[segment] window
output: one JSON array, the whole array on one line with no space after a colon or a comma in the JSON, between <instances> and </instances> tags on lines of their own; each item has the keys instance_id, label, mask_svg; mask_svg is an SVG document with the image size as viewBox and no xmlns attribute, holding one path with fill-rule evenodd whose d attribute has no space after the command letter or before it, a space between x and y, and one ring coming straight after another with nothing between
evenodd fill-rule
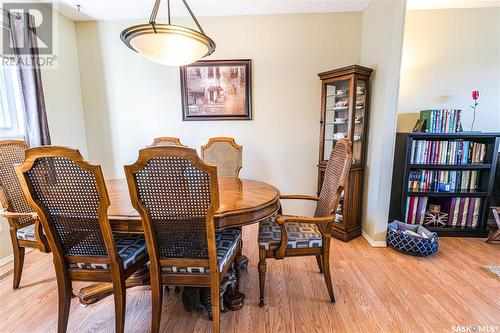
<instances>
[{"instance_id":1,"label":"window","mask_svg":"<svg viewBox=\"0 0 500 333\"><path fill-rule=\"evenodd\" d=\"M21 89L18 70L15 66L2 65L0 72L0 139L25 139L26 130L23 103L21 97Z\"/></svg>"}]
</instances>

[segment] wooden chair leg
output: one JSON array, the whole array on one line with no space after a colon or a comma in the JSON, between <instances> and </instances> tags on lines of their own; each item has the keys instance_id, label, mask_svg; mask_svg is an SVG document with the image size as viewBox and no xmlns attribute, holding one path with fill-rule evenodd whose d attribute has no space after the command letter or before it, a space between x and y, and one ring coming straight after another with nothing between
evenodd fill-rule
<instances>
[{"instance_id":1,"label":"wooden chair leg","mask_svg":"<svg viewBox=\"0 0 500 333\"><path fill-rule=\"evenodd\" d=\"M266 257L265 250L260 248L259 253L259 262L258 267L259 275L260 295L260 299L259 306L264 308L265 304L264 296L265 290L265 275L267 270Z\"/></svg>"},{"instance_id":2,"label":"wooden chair leg","mask_svg":"<svg viewBox=\"0 0 500 333\"><path fill-rule=\"evenodd\" d=\"M13 243L13 250L14 264L13 285L13 289L18 289L20 284L22 273L24 263L25 253L25 248L23 247L18 246L17 242Z\"/></svg>"},{"instance_id":3,"label":"wooden chair leg","mask_svg":"<svg viewBox=\"0 0 500 333\"><path fill-rule=\"evenodd\" d=\"M321 255L316 255L316 259L317 263L320 273L323 273L323 268Z\"/></svg>"},{"instance_id":4,"label":"wooden chair leg","mask_svg":"<svg viewBox=\"0 0 500 333\"><path fill-rule=\"evenodd\" d=\"M124 333L125 322L126 302L126 286L124 277L119 279L119 281L113 281L114 296L115 310L115 333Z\"/></svg>"},{"instance_id":5,"label":"wooden chair leg","mask_svg":"<svg viewBox=\"0 0 500 333\"><path fill-rule=\"evenodd\" d=\"M219 333L220 331L220 285L217 277L217 279L214 284L212 281L211 290L212 314L213 332L215 333Z\"/></svg>"},{"instance_id":6,"label":"wooden chair leg","mask_svg":"<svg viewBox=\"0 0 500 333\"><path fill-rule=\"evenodd\" d=\"M162 302L163 296L163 289L159 279L159 277L151 275L151 279L152 299L152 314L151 333L155 333L159 332L161 323Z\"/></svg>"},{"instance_id":7,"label":"wooden chair leg","mask_svg":"<svg viewBox=\"0 0 500 333\"><path fill-rule=\"evenodd\" d=\"M72 295L72 287L71 282L68 277L64 273L56 271L56 275L58 292L58 333L65 333L67 330L68 321Z\"/></svg>"},{"instance_id":8,"label":"wooden chair leg","mask_svg":"<svg viewBox=\"0 0 500 333\"><path fill-rule=\"evenodd\" d=\"M495 231L495 232L490 235L486 241L486 243L491 243L498 238L499 238L500 241L500 228Z\"/></svg>"},{"instance_id":9,"label":"wooden chair leg","mask_svg":"<svg viewBox=\"0 0 500 333\"><path fill-rule=\"evenodd\" d=\"M323 268L323 272L327 289L332 303L335 303L335 299L331 278L331 276L329 260L329 239L325 238L324 237L325 246L323 250L322 260Z\"/></svg>"}]
</instances>

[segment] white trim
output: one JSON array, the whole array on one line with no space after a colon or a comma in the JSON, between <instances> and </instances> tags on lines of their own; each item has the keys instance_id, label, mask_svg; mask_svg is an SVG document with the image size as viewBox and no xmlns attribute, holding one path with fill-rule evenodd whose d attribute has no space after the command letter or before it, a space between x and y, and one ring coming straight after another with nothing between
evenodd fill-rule
<instances>
[{"instance_id":1,"label":"white trim","mask_svg":"<svg viewBox=\"0 0 500 333\"><path fill-rule=\"evenodd\" d=\"M362 231L362 235L372 247L387 247L386 241L376 241L371 238L363 229Z\"/></svg>"},{"instance_id":2,"label":"white trim","mask_svg":"<svg viewBox=\"0 0 500 333\"><path fill-rule=\"evenodd\" d=\"M10 263L14 260L13 254L11 254L5 257L0 259L0 267L2 267ZM33 249L33 248L26 248L26 254L34 250Z\"/></svg>"}]
</instances>

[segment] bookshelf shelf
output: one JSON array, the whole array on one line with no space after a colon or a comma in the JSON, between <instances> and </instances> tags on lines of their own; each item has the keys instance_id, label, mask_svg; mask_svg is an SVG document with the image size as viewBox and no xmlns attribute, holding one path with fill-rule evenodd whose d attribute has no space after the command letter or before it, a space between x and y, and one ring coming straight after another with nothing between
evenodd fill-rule
<instances>
[{"instance_id":1,"label":"bookshelf shelf","mask_svg":"<svg viewBox=\"0 0 500 333\"><path fill-rule=\"evenodd\" d=\"M438 170L475 170L488 169L492 168L490 163L487 164L483 163L479 163L477 164L461 164L463 165L457 164L410 164L409 167L411 169L417 169Z\"/></svg>"},{"instance_id":2,"label":"bookshelf shelf","mask_svg":"<svg viewBox=\"0 0 500 333\"><path fill-rule=\"evenodd\" d=\"M407 191L407 195L410 196L416 196L439 197L485 197L487 194L487 192L477 191L453 191L449 192L423 191Z\"/></svg>"},{"instance_id":3,"label":"bookshelf shelf","mask_svg":"<svg viewBox=\"0 0 500 333\"><path fill-rule=\"evenodd\" d=\"M437 227L426 227L442 236L469 237L486 237L488 232L487 227L487 221L496 168L497 155L500 143L500 133L461 132L459 133L397 133L394 161L393 180L391 195L390 218L411 223L423 223L429 204L440 205L441 211L448 214L447 226ZM435 191L442 187L457 189L450 191ZM460 160L463 156L462 164L453 164ZM427 163L413 163L413 161L427 161ZM442 149L444 153L437 156Z\"/></svg>"}]
</instances>

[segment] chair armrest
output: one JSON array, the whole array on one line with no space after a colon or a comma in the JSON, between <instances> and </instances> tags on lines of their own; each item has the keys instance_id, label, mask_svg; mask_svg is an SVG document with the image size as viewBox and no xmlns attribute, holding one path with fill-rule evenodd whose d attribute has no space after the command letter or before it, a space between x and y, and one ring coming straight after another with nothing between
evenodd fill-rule
<instances>
[{"instance_id":1,"label":"chair armrest","mask_svg":"<svg viewBox=\"0 0 500 333\"><path fill-rule=\"evenodd\" d=\"M14 219L21 218L29 218L36 219L38 218L37 214L33 212L31 213L20 213L10 212L6 209L0 208L0 217L11 218L16 218Z\"/></svg>"},{"instance_id":2,"label":"chair armrest","mask_svg":"<svg viewBox=\"0 0 500 333\"><path fill-rule=\"evenodd\" d=\"M330 215L323 217L311 217L313 218L308 217L292 216L282 215L278 215L275 220L278 225L281 225L288 222L309 223L327 223L334 222L335 220L335 215Z\"/></svg>"},{"instance_id":3,"label":"chair armrest","mask_svg":"<svg viewBox=\"0 0 500 333\"><path fill-rule=\"evenodd\" d=\"M281 194L280 199L292 199L303 200L307 200L318 201L319 199L319 197L312 196L306 195L282 195Z\"/></svg>"}]
</instances>

